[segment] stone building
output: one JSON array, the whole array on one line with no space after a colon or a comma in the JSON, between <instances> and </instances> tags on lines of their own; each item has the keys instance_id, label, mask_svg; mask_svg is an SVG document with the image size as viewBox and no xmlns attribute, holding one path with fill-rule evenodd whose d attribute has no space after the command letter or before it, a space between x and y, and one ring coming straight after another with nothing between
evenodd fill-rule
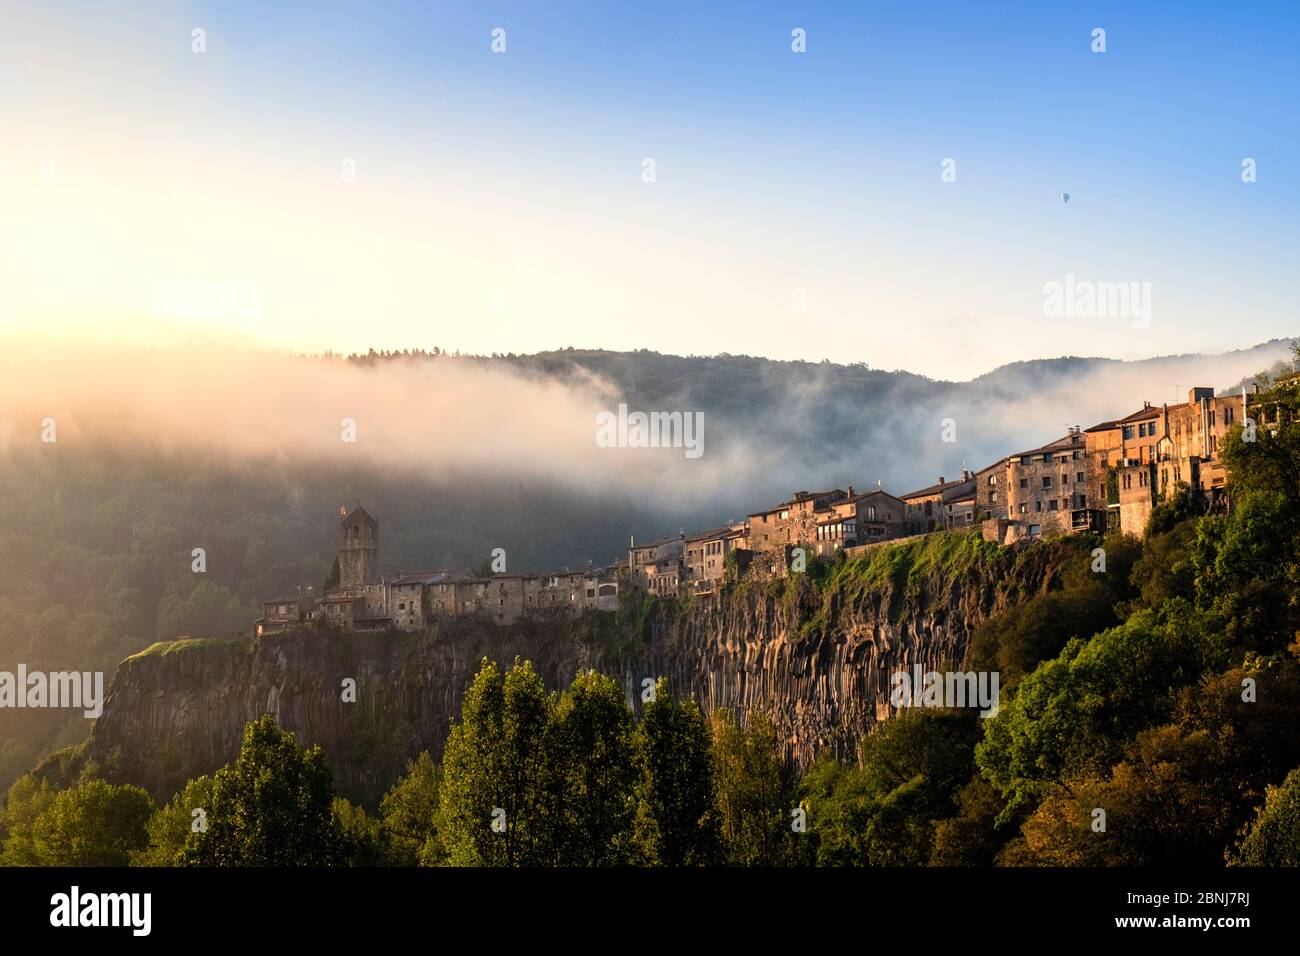
<instances>
[{"instance_id":1,"label":"stone building","mask_svg":"<svg viewBox=\"0 0 1300 956\"><path fill-rule=\"evenodd\" d=\"M1078 427L1070 429L1066 435L1046 445L1016 453L1007 458L1006 483L1007 510L1000 539L1005 543L1046 535L1065 534L1097 529L1104 525L1100 504L1091 498L1086 455L1087 439Z\"/></svg>"},{"instance_id":2,"label":"stone building","mask_svg":"<svg viewBox=\"0 0 1300 956\"><path fill-rule=\"evenodd\" d=\"M755 551L777 551L795 545L812 543L816 538L819 518L831 512L831 505L849 496L843 489L832 489L818 492L795 491L789 500L769 509L748 515L749 549Z\"/></svg>"},{"instance_id":3,"label":"stone building","mask_svg":"<svg viewBox=\"0 0 1300 956\"><path fill-rule=\"evenodd\" d=\"M686 580L693 593L708 593L714 590L724 578L727 555L735 551L748 550L743 547L747 542L747 531L744 523L735 523L688 536L685 540L685 558Z\"/></svg>"},{"instance_id":4,"label":"stone building","mask_svg":"<svg viewBox=\"0 0 1300 956\"><path fill-rule=\"evenodd\" d=\"M816 540L812 542L816 555L829 556L842 549L899 537L907 533L907 506L902 500L879 489L859 494L849 485L846 498L832 503L817 519Z\"/></svg>"},{"instance_id":5,"label":"stone building","mask_svg":"<svg viewBox=\"0 0 1300 956\"><path fill-rule=\"evenodd\" d=\"M255 633L259 634L290 630L313 621L319 612L319 606L315 597L298 595L291 597L283 597L262 601L263 617L255 623Z\"/></svg>"},{"instance_id":6,"label":"stone building","mask_svg":"<svg viewBox=\"0 0 1300 956\"><path fill-rule=\"evenodd\" d=\"M1129 534L1142 535L1152 508L1183 483L1206 500L1212 509L1225 504L1227 475L1219 456L1220 445L1229 428L1244 421L1248 397L1242 395L1216 396L1210 387L1190 388L1187 402L1156 407L1149 403L1126 418L1093 426L1086 433L1090 496L1096 501L1105 501L1113 518L1109 524Z\"/></svg>"},{"instance_id":7,"label":"stone building","mask_svg":"<svg viewBox=\"0 0 1300 956\"><path fill-rule=\"evenodd\" d=\"M953 492L966 482L966 477L951 482L940 476L936 484L899 496L906 506L906 514L909 530L914 533L922 533L943 529L946 523L943 497L946 492Z\"/></svg>"},{"instance_id":8,"label":"stone building","mask_svg":"<svg viewBox=\"0 0 1300 956\"><path fill-rule=\"evenodd\" d=\"M348 514L345 508L340 511L339 581L317 600L311 597L281 598L263 602L263 615L254 625L258 637L317 624L344 631L423 630L441 618L474 617L500 624L511 624L523 618L578 614L588 609L617 610L619 591L628 578L628 565L620 563L608 567L553 574L502 574L483 579L464 569L398 574L390 578L378 576L378 521L361 509Z\"/></svg>"},{"instance_id":9,"label":"stone building","mask_svg":"<svg viewBox=\"0 0 1300 956\"><path fill-rule=\"evenodd\" d=\"M1006 519L1008 515L1007 488L1007 469L1010 458L1003 458L974 473L974 500L975 520L979 522Z\"/></svg>"},{"instance_id":10,"label":"stone building","mask_svg":"<svg viewBox=\"0 0 1300 956\"><path fill-rule=\"evenodd\" d=\"M968 470L963 469L962 478L941 490L939 499L943 520L942 527L948 530L959 530L974 527L976 523L976 495L974 474Z\"/></svg>"},{"instance_id":11,"label":"stone building","mask_svg":"<svg viewBox=\"0 0 1300 956\"><path fill-rule=\"evenodd\" d=\"M685 578L685 533L674 536L659 538L637 545L634 538L629 545L628 563L630 583L634 587L660 594L671 577L679 582Z\"/></svg>"}]
</instances>

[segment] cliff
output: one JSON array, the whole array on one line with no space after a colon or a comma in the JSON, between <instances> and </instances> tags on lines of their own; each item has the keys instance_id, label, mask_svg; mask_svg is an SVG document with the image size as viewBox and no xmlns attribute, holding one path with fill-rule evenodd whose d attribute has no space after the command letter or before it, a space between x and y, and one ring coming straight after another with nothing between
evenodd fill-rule
<instances>
[{"instance_id":1,"label":"cliff","mask_svg":"<svg viewBox=\"0 0 1300 956\"><path fill-rule=\"evenodd\" d=\"M694 695L705 707L759 708L773 717L793 758L803 764L824 749L847 755L874 721L888 716L889 674L900 668L948 669L962 664L972 630L990 614L1050 587L1063 561L1086 560L1091 540L1059 540L1009 550L982 542L977 534L948 533L883 547L795 578L730 586L714 599L646 603L615 615L594 613L577 621L533 621L506 628L478 621L453 621L421 634L356 635L323 633L175 641L157 644L121 662L89 741L46 768L66 775L92 761L107 780L135 782L165 800L191 777L211 772L236 756L244 722L268 712L305 742L322 745L342 794L372 804L403 771L407 761L424 749L439 754L462 694L484 655L508 665L516 656L530 659L548 686L557 690L589 666L619 677L635 707L644 678L665 675L678 695ZM344 679L356 680L356 703L342 701Z\"/></svg>"}]
</instances>

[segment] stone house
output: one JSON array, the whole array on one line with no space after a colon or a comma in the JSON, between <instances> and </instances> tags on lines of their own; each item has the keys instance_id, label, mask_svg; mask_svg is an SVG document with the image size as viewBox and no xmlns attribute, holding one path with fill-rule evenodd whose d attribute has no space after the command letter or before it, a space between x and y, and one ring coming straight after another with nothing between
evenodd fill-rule
<instances>
[{"instance_id":1,"label":"stone house","mask_svg":"<svg viewBox=\"0 0 1300 956\"><path fill-rule=\"evenodd\" d=\"M940 492L940 502L944 529L957 530L974 527L976 523L976 499L974 474L968 470L963 469L961 480L952 483Z\"/></svg>"},{"instance_id":2,"label":"stone house","mask_svg":"<svg viewBox=\"0 0 1300 956\"><path fill-rule=\"evenodd\" d=\"M906 518L911 533L923 533L943 529L946 524L943 497L945 493L956 490L965 483L966 477L951 482L940 476L936 484L898 496L904 503L907 509Z\"/></svg>"},{"instance_id":3,"label":"stone house","mask_svg":"<svg viewBox=\"0 0 1300 956\"><path fill-rule=\"evenodd\" d=\"M254 622L254 631L257 636L291 630L316 620L320 613L320 606L314 596L299 596L275 598L261 602L263 610L263 617Z\"/></svg>"},{"instance_id":4,"label":"stone house","mask_svg":"<svg viewBox=\"0 0 1300 956\"><path fill-rule=\"evenodd\" d=\"M845 499L833 503L817 519L816 539L813 543L815 553L820 556L829 556L843 549L900 537L907 533L907 505L902 500L878 488L858 495L850 485Z\"/></svg>"},{"instance_id":5,"label":"stone house","mask_svg":"<svg viewBox=\"0 0 1300 956\"><path fill-rule=\"evenodd\" d=\"M633 587L653 591L652 578L659 577L661 586L671 568L679 579L685 576L685 533L680 533L676 536L658 538L637 546L634 538L630 543L628 560L629 578Z\"/></svg>"},{"instance_id":6,"label":"stone house","mask_svg":"<svg viewBox=\"0 0 1300 956\"><path fill-rule=\"evenodd\" d=\"M693 593L708 593L714 590L724 577L726 558L730 552L742 549L747 539L745 523L734 523L689 536L685 540L685 554L686 582Z\"/></svg>"},{"instance_id":7,"label":"stone house","mask_svg":"<svg viewBox=\"0 0 1300 956\"><path fill-rule=\"evenodd\" d=\"M820 492L798 491L793 493L791 499L769 509L748 515L749 549L755 551L781 550L788 546L810 544L816 540L818 519L831 511L831 505L848 497L847 493L839 488Z\"/></svg>"},{"instance_id":8,"label":"stone house","mask_svg":"<svg viewBox=\"0 0 1300 956\"><path fill-rule=\"evenodd\" d=\"M1007 470L1007 529L1003 539L1006 543L1040 536L1094 530L1102 526L1100 506L1091 498L1086 456L1087 438L1079 428L1071 428L1066 435L1046 445L1009 455Z\"/></svg>"}]
</instances>

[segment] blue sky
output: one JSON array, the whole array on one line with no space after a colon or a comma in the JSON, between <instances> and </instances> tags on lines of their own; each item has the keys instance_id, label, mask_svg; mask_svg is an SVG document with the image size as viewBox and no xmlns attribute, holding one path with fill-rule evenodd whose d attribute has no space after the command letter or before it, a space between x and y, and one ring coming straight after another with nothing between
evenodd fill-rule
<instances>
[{"instance_id":1,"label":"blue sky","mask_svg":"<svg viewBox=\"0 0 1300 956\"><path fill-rule=\"evenodd\" d=\"M521 352L566 345L852 361L964 379L1006 361L1072 353L1128 357L1241 347L1299 331L1296 278L1300 4L984 4L254 4L52 4L18 19L0 74L0 105L19 131L0 155L17 215L0 237L17 255L8 320L42 325L74 313L127 336L158 334L158 316L135 316L163 276L258 289L259 314L202 318L282 349L432 347ZM1104 317L1064 322L1043 318L1044 284L1065 278L1150 283L1150 325ZM39 191L23 178L56 156L65 192ZM65 239L68 234L112 238L112 263ZM87 276L82 297L47 287L68 271ZM207 53L189 50L192 27L207 30ZM490 53L490 30L506 29L506 54ZM807 53L791 53L790 31L807 30ZM1257 160L1258 182L1241 182L1242 158ZM340 160L355 162L356 182L338 183ZM1094 27L1106 29L1106 53L1090 51ZM956 160L956 182L940 180L944 159ZM655 160L656 182L642 181L643 159Z\"/></svg>"}]
</instances>

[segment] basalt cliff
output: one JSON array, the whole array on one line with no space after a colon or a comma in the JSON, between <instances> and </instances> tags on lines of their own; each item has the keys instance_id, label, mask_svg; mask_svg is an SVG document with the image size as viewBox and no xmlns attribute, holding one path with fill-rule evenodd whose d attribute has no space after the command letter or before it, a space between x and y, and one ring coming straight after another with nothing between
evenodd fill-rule
<instances>
[{"instance_id":1,"label":"basalt cliff","mask_svg":"<svg viewBox=\"0 0 1300 956\"><path fill-rule=\"evenodd\" d=\"M460 620L422 633L356 634L305 632L254 638L214 638L158 643L119 664L101 716L86 743L47 762L43 772L67 775L91 764L106 780L140 784L161 801L192 777L211 773L237 755L244 723L268 712L306 744L321 744L342 795L373 805L421 750L439 755L465 689L484 656L505 664L526 657L552 690L565 686L580 669L594 668L619 678L637 708L645 679L665 676L676 695L694 696L707 711L720 707L763 710L774 719L791 757L802 765L824 750L847 756L875 721L889 717L890 674L900 669L960 669L974 628L992 614L1052 587L1066 561L1088 560L1085 540L1057 540L1006 549L981 541L976 533L941 533L883 547L785 579L730 584L719 595L679 603L645 600L616 614L594 612L578 620L530 621L507 627Z\"/></svg>"}]
</instances>

